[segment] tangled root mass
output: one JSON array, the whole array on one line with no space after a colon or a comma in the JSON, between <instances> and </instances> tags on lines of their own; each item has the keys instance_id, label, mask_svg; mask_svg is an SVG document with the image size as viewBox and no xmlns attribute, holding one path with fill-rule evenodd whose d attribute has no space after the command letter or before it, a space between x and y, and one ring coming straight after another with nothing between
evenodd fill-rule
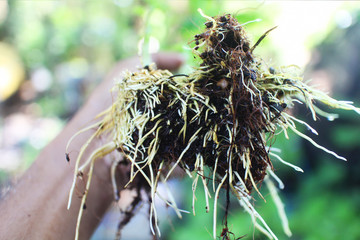
<instances>
[{"instance_id":1,"label":"tangled root mass","mask_svg":"<svg viewBox=\"0 0 360 240\"><path fill-rule=\"evenodd\" d=\"M176 167L182 168L193 180L193 197L200 177L205 190L207 206L209 210L208 197L214 196L214 230L213 237L216 238L216 205L220 190L224 189L226 193L226 203L224 227L220 235L223 239L229 239L234 237L227 227L227 215L231 193L236 196L239 202L252 217L256 226L270 238L276 238L269 228L250 202L251 194L254 189L260 194L258 187L269 173L277 179L272 170L271 156L297 170L301 169L283 160L271 150L270 142L273 136L282 131L287 137L287 130L290 129L319 148L341 159L337 154L315 143L308 136L296 130L296 124L302 124L315 132L308 124L288 114L286 110L294 105L294 101L300 101L306 104L315 119L317 114L330 118L336 117L325 112L313 105L313 101L320 101L331 107L359 111L348 102L336 101L323 93L306 85L298 75L286 69L270 69L252 52L271 29L264 34L253 46L247 37L243 26L231 15L227 14L212 18L205 16L208 20L204 32L195 36L193 52L202 60L200 66L190 75L174 75L166 70L157 70L150 66L133 73L128 72L114 87L117 99L104 115L94 136L111 135L110 142L94 152L91 158L80 166L81 154L78 158L74 179L88 166L92 167L95 159L103 156L116 149L122 152L131 167L129 185L137 178L145 184L137 184L148 193L150 201L150 228L154 234L160 234L157 224L157 217L154 202L158 183L167 181ZM160 197L181 216L181 212L173 201ZM283 224L286 234L291 235L285 219ZM78 225L82 213L80 208ZM86 193L83 197L84 204L86 200ZM261 225L255 220L260 220ZM92 172L86 173L91 176Z\"/></svg>"}]
</instances>

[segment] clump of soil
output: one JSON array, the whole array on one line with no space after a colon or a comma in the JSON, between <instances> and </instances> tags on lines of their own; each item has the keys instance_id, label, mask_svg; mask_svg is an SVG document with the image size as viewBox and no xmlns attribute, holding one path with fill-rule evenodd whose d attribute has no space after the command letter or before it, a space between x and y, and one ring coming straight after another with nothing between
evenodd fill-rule
<instances>
[{"instance_id":1,"label":"clump of soil","mask_svg":"<svg viewBox=\"0 0 360 240\"><path fill-rule=\"evenodd\" d=\"M293 101L301 101L308 106L315 120L316 113L331 118L335 116L324 112L313 105L314 100L322 102L332 107L360 111L347 102L336 101L323 93L306 85L298 74L291 68L267 68L265 63L252 52L272 29L268 31L254 44L250 43L243 26L229 14L216 17L203 16L208 19L202 33L195 36L193 52L202 60L200 66L190 75L179 74L175 75L166 70L157 70L153 65L132 73L128 72L114 87L117 99L103 117L94 136L111 136L109 143L96 150L86 162L80 166L81 154L79 155L75 171L73 191L77 177L88 173L90 182L92 172L82 172L97 159L115 150L121 151L130 167L130 177L129 186L137 189L138 195L125 220L120 223L119 230L130 220L134 206L140 202L140 190L144 190L148 195L150 206L150 229L154 235L160 235L154 201L157 187L159 182L166 183L176 167L181 168L193 179L192 193L194 197L199 178L206 192L207 212L209 208L208 197L214 197L214 240L218 235L225 239L229 239L235 236L229 231L227 218L230 202L230 194L235 195L239 202L252 217L261 221L263 227L255 223L268 237L277 238L250 203L252 191L256 191L261 196L259 187L268 174L278 179L273 172L270 156L300 171L301 169L283 160L271 150L272 137L280 132L287 134L288 128L313 143L317 147L339 158L343 158L317 144L296 129L296 123L305 125L314 132L309 125L288 114L286 110L294 106ZM216 233L217 201L220 191L224 191L226 195L225 214L222 233ZM164 200L166 204L174 208L180 217L182 212L172 200ZM125 186L117 186L114 181L115 196L119 196L117 189ZM286 234L291 234L289 228L285 226ZM85 193L82 206L87 201ZM114 162L114 170L119 162ZM136 180L136 184L130 185Z\"/></svg>"}]
</instances>

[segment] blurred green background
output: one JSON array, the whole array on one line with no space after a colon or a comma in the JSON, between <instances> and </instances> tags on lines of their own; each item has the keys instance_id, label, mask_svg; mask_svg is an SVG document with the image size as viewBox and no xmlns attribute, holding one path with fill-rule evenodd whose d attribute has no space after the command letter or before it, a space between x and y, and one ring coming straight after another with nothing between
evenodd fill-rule
<instances>
[{"instance_id":1,"label":"blurred green background","mask_svg":"<svg viewBox=\"0 0 360 240\"><path fill-rule=\"evenodd\" d=\"M245 25L253 43L267 30L277 25L277 29L271 32L256 50L257 54L267 61L269 65L280 66L295 64L303 68L305 77L336 98L353 101L360 107L360 22L358 2L330 1L279 1L201 1L171 0L167 1L153 0L73 1L1 0L0 5L0 176L1 193L5 194L11 183L17 179L31 164L43 147L54 138L116 61L137 54L144 38L150 52L175 51L182 53L188 62L180 71L188 72L199 62L191 56L191 41L194 35L202 31L205 19L196 11L199 7L208 15L212 16L225 13L233 13L243 23L258 19L262 20ZM293 113L307 121L319 131L320 136L313 139L346 158L349 162L341 162L293 136L288 140L279 135L274 146L282 149L281 157L302 167L306 173L299 173L274 161L275 171L285 183L285 189L279 192L285 206L293 235L290 239L360 239L360 176L359 172L360 118L354 113L339 111L341 118L332 122L322 119L311 123L307 109L297 106ZM204 195L199 188L197 195L197 216L187 215L181 220L176 218L171 210L166 210L162 203L161 218L163 239L211 239L212 213L205 213ZM249 216L233 202L230 217L231 230L238 237L245 235L244 239L266 239L253 228ZM280 239L287 239L282 230L279 218L266 188L262 187L267 203L255 196L255 206ZM124 230L124 239L151 239L146 226L139 236L139 225L148 226L146 210L141 212ZM191 210L191 184L188 179L169 183L177 190L176 197L182 209ZM114 214L108 214L92 239L114 239L118 216L115 206ZM219 212L219 225L222 217Z\"/></svg>"}]
</instances>

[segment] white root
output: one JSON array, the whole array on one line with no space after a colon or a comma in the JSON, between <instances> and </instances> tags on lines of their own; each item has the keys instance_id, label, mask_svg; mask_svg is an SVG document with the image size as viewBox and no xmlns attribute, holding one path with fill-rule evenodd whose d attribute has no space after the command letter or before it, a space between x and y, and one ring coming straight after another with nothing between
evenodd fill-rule
<instances>
[{"instance_id":1,"label":"white root","mask_svg":"<svg viewBox=\"0 0 360 240\"><path fill-rule=\"evenodd\" d=\"M276 188L271 180L267 177L264 180L270 192L270 194L275 203L278 214L281 220L282 226L285 233L288 237L291 237L292 235L291 231L289 227L289 223L285 212L285 207L279 196Z\"/></svg>"},{"instance_id":2,"label":"white root","mask_svg":"<svg viewBox=\"0 0 360 240\"><path fill-rule=\"evenodd\" d=\"M219 193L222 186L226 180L228 176L228 173L226 172L220 183L217 188L215 194L214 198L213 221L213 239L216 239L216 228L217 212L217 201L219 197Z\"/></svg>"}]
</instances>

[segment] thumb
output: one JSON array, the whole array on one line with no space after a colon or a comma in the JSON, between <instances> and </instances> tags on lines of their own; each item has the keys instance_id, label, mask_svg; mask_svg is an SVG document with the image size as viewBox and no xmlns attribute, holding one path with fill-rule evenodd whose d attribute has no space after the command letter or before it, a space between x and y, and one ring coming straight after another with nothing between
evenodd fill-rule
<instances>
[{"instance_id":1,"label":"thumb","mask_svg":"<svg viewBox=\"0 0 360 240\"><path fill-rule=\"evenodd\" d=\"M163 52L161 53L157 53L152 55L152 59L156 64L159 69L166 69L171 71L175 71L178 70L183 63L184 62L184 58L181 54L172 52Z\"/></svg>"}]
</instances>

